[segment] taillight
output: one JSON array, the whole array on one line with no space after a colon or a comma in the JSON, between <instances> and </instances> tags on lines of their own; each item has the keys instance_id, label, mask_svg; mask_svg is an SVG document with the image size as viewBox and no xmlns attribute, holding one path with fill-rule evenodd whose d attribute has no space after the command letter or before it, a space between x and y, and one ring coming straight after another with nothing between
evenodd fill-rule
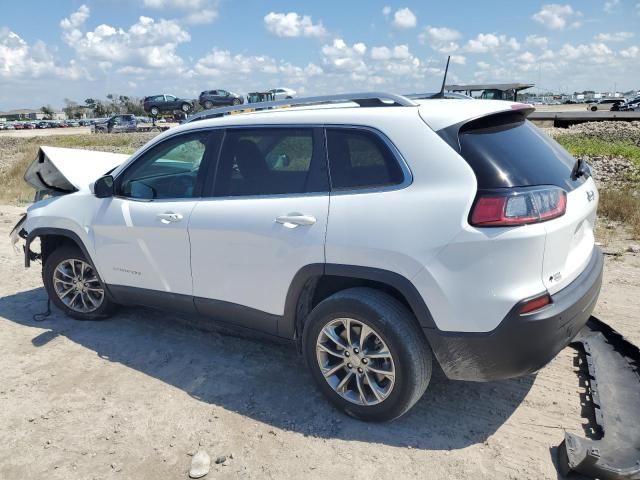
<instances>
[{"instance_id":1,"label":"taillight","mask_svg":"<svg viewBox=\"0 0 640 480\"><path fill-rule=\"evenodd\" d=\"M519 311L520 314L527 314L541 309L552 303L551 298L548 293L546 293L530 300L521 305Z\"/></svg>"},{"instance_id":2,"label":"taillight","mask_svg":"<svg viewBox=\"0 0 640 480\"><path fill-rule=\"evenodd\" d=\"M490 226L515 226L543 222L562 216L566 210L566 192L558 187L536 187L500 189L489 191L479 191L470 216L470 223L475 226L483 227Z\"/></svg>"}]
</instances>

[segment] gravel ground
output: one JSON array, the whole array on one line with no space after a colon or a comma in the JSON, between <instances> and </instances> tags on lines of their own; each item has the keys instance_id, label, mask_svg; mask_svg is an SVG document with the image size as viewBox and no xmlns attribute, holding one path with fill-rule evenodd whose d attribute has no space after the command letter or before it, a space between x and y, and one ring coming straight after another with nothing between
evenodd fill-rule
<instances>
[{"instance_id":1,"label":"gravel ground","mask_svg":"<svg viewBox=\"0 0 640 480\"><path fill-rule=\"evenodd\" d=\"M541 128L544 132L553 137L577 135L596 138L602 140L609 141L622 140L631 142L640 147L640 122L620 122L607 121L603 122L591 122L574 125L568 128ZM633 162L623 157L592 156L581 157L591 165L594 175L594 179L599 186L620 187L628 183L629 178L640 178L640 166Z\"/></svg>"},{"instance_id":2,"label":"gravel ground","mask_svg":"<svg viewBox=\"0 0 640 480\"><path fill-rule=\"evenodd\" d=\"M316 389L293 348L195 330L177 316L145 309L123 309L111 320L100 322L76 322L55 311L45 322L35 322L31 316L44 310L46 297L41 284L39 265L24 270L21 256L14 253L6 241L0 243L0 426L0 478L95 479L128 478L143 480L186 478L193 453L203 449L213 458L227 456L226 462L212 465L208 478L325 478L379 479L430 478L512 479L556 479L555 450L566 430L583 435L578 378L573 365L574 351L567 347L542 372L519 379L481 384L449 381L437 370L425 396L407 416L388 424L364 424L334 411ZM633 340L640 343L640 305L635 300L640 292L640 255L625 253L607 258L603 290L596 314ZM23 209L14 206L0 206L0 238L5 237ZM622 252L628 241L622 231L611 230L606 249Z\"/></svg>"}]
</instances>

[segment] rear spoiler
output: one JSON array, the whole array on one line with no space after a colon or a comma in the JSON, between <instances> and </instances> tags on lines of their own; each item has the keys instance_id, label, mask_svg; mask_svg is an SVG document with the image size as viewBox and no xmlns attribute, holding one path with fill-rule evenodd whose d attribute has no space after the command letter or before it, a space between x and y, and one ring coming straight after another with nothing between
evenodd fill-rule
<instances>
[{"instance_id":1,"label":"rear spoiler","mask_svg":"<svg viewBox=\"0 0 640 480\"><path fill-rule=\"evenodd\" d=\"M466 119L460 122L436 131L436 133L456 151L460 152L461 146L460 148L459 135L461 130L465 127L483 120L489 120L493 118L511 115L520 115L524 121L536 109L530 104L516 103L512 104L510 109L499 110Z\"/></svg>"}]
</instances>

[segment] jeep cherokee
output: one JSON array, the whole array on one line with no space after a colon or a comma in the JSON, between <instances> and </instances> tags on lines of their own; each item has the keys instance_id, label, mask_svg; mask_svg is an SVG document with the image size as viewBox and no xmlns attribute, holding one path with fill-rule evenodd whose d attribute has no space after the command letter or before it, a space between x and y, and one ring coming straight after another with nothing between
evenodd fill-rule
<instances>
[{"instance_id":1,"label":"jeep cherokee","mask_svg":"<svg viewBox=\"0 0 640 480\"><path fill-rule=\"evenodd\" d=\"M531 106L512 102L455 99L412 100L403 96L378 93L290 100L261 104L258 111L233 115L244 107L227 107L200 113L187 123L159 135L131 156L43 147L24 176L46 199L33 204L12 233L13 241L25 238L25 264L41 258L45 288L55 306L76 319L106 319L118 305L140 305L172 310L231 326L289 340L297 345L321 391L340 409L363 420L390 420L403 414L420 398L428 386L434 360L450 379L482 381L522 376L540 369L571 341L590 316L600 291L603 259L593 240L598 193L588 168L527 120ZM40 239L40 251L30 248L35 237Z\"/></svg>"}]
</instances>

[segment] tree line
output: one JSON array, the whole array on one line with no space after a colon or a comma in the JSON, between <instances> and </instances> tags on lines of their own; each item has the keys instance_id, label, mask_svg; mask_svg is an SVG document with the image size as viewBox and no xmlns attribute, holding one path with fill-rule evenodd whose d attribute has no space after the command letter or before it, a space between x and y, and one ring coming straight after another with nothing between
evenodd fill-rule
<instances>
[{"instance_id":1,"label":"tree line","mask_svg":"<svg viewBox=\"0 0 640 480\"><path fill-rule=\"evenodd\" d=\"M64 100L65 105L63 109L68 119L79 119L85 117L88 112L90 116L99 118L108 117L115 114L133 114L139 116L145 115L142 98L123 95L112 94L108 94L105 100L94 98L86 98L82 104L66 97ZM53 119L54 109L49 105L41 107L40 111L44 114L46 119Z\"/></svg>"}]
</instances>

